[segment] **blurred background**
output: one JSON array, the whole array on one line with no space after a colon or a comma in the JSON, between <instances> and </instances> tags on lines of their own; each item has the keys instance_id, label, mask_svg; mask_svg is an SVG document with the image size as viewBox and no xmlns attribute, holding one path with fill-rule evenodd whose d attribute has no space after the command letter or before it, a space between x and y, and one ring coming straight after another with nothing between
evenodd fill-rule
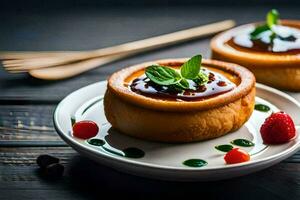
<instances>
[{"instance_id":1,"label":"blurred background","mask_svg":"<svg viewBox=\"0 0 300 200\"><path fill-rule=\"evenodd\" d=\"M101 48L171 32L193 27L226 19L234 19L238 24L242 24L265 19L266 13L273 8L278 8L282 18L300 18L300 0L294 0L205 0L132 0L128 1L120 0L30 0L23 1L12 0L0 0L0 51L28 50L32 51L47 50L87 50ZM43 97L41 89L45 89L45 93L52 94L54 100L60 99L70 92L83 86L97 81L106 79L111 72L129 65L149 60L164 58L185 57L200 53L206 57L210 56L209 42L211 37L201 39L145 53L140 55L118 61L88 72L75 78L59 82L61 92L57 93L58 83L44 84L32 79L26 74L9 74L0 67L0 88L3 96L30 99L36 93L24 94L24 90L29 91L36 90L38 97Z\"/></svg>"},{"instance_id":2,"label":"blurred background","mask_svg":"<svg viewBox=\"0 0 300 200\"><path fill-rule=\"evenodd\" d=\"M0 3L0 50L80 50L97 48L161 34L224 19L232 18L236 20L239 24L263 19L267 11L272 8L276 8L280 11L282 18L296 18L295 14L300 12L300 0L202 0L28 0L24 1L12 0L1 0Z\"/></svg>"}]
</instances>

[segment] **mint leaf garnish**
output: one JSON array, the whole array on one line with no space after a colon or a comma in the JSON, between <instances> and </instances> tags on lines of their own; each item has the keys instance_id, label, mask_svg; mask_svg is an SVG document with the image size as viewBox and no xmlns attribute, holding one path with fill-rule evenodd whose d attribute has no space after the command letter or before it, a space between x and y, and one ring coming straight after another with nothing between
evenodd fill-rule
<instances>
[{"instance_id":1,"label":"mint leaf garnish","mask_svg":"<svg viewBox=\"0 0 300 200\"><path fill-rule=\"evenodd\" d=\"M273 33L270 35L270 39L271 43L277 35L276 32L271 28L274 26L279 24L279 14L277 10L275 9L271 9L273 10L269 11L266 17L266 23L258 26L250 33L251 39L254 40L260 39L261 32L262 33L266 31L270 31Z\"/></svg>"},{"instance_id":2,"label":"mint leaf garnish","mask_svg":"<svg viewBox=\"0 0 300 200\"><path fill-rule=\"evenodd\" d=\"M273 10L269 11L266 18L267 18L266 21L269 28L269 29L273 29L272 28L273 25L277 25L279 20L279 14L277 10L275 9L271 9Z\"/></svg>"},{"instance_id":3,"label":"mint leaf garnish","mask_svg":"<svg viewBox=\"0 0 300 200\"><path fill-rule=\"evenodd\" d=\"M168 67L157 65L153 65L146 68L145 73L148 78L153 82L158 85L167 86L169 90L180 92L183 90L188 90L186 89L194 90L196 89L194 85L191 86L188 80L192 80L195 84L200 85L201 85L205 84L208 80L208 76L200 70L201 68L202 55L196 55L183 64L180 69L180 73L173 69Z\"/></svg>"},{"instance_id":4,"label":"mint leaf garnish","mask_svg":"<svg viewBox=\"0 0 300 200\"><path fill-rule=\"evenodd\" d=\"M181 79L181 77L179 73L174 70L174 69L163 66L156 65L152 65L152 66L147 67L145 73L148 78L155 83L159 85L170 85L178 83Z\"/></svg>"},{"instance_id":5,"label":"mint leaf garnish","mask_svg":"<svg viewBox=\"0 0 300 200\"><path fill-rule=\"evenodd\" d=\"M202 85L208 82L209 80L208 76L204 73L202 72L201 71L198 75L193 81L199 85Z\"/></svg>"},{"instance_id":6,"label":"mint leaf garnish","mask_svg":"<svg viewBox=\"0 0 300 200\"><path fill-rule=\"evenodd\" d=\"M178 86L183 89L190 89L189 82L185 79L181 79L181 81L176 84Z\"/></svg>"},{"instance_id":7,"label":"mint leaf garnish","mask_svg":"<svg viewBox=\"0 0 300 200\"><path fill-rule=\"evenodd\" d=\"M251 39L254 40L259 39L259 38L258 36L262 33L266 31L270 30L268 25L264 24L264 25L257 26L254 31L250 33Z\"/></svg>"},{"instance_id":8,"label":"mint leaf garnish","mask_svg":"<svg viewBox=\"0 0 300 200\"><path fill-rule=\"evenodd\" d=\"M202 57L201 55L196 55L190 59L181 66L181 74L183 78L190 79L190 80L194 79L198 76L200 69Z\"/></svg>"}]
</instances>

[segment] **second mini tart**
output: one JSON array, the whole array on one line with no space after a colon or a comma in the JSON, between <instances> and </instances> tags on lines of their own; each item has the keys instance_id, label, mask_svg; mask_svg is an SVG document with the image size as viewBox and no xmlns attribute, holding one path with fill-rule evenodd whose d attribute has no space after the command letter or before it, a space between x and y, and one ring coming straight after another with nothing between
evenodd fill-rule
<instances>
[{"instance_id":1,"label":"second mini tart","mask_svg":"<svg viewBox=\"0 0 300 200\"><path fill-rule=\"evenodd\" d=\"M231 41L233 37L237 36L246 32L253 30L257 23L253 23L251 24L243 25L224 32L214 37L211 42L212 58L228 62L239 64L247 68L253 72L255 76L257 81L277 88L286 90L295 91L300 91L300 49L284 52L263 52L254 50L247 50L247 49L238 47L237 45L233 46ZM300 20L281 20L279 25L295 28L300 30Z\"/></svg>"},{"instance_id":2,"label":"second mini tart","mask_svg":"<svg viewBox=\"0 0 300 200\"><path fill-rule=\"evenodd\" d=\"M231 90L221 94L200 100L187 101L183 100L172 100L161 98L154 98L134 92L130 87L134 77L139 77L145 68L151 65L156 64L175 68L182 65L188 59L170 59L144 63L120 70L112 75L108 81L108 87L105 95L104 102L105 113L108 120L114 128L125 134L147 140L166 142L190 142L203 140L218 137L240 128L249 118L254 108L255 90L255 79L252 73L246 69L237 65L213 60L204 60L202 64L204 68L208 68L212 71L222 74L230 80L239 80L234 83L236 86Z\"/></svg>"}]
</instances>

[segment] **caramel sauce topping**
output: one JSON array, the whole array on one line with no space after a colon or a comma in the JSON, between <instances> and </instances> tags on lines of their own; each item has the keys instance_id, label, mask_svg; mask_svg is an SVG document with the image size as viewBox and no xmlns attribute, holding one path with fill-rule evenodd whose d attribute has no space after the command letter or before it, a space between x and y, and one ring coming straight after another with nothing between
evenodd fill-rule
<instances>
[{"instance_id":1,"label":"caramel sauce topping","mask_svg":"<svg viewBox=\"0 0 300 200\"><path fill-rule=\"evenodd\" d=\"M222 71L218 72L214 70L211 70L207 68L202 68L203 72L207 74L209 79L207 83L203 85L198 85L191 80L188 80L189 84L196 89L191 89L180 91L173 90L169 87L156 84L151 81L146 76L143 72L137 72L133 74L130 78L127 79L128 83L124 83L130 90L138 94L153 98L165 100L182 101L197 101L207 99L230 91L234 89L239 82L239 78L229 74L222 74Z\"/></svg>"}]
</instances>

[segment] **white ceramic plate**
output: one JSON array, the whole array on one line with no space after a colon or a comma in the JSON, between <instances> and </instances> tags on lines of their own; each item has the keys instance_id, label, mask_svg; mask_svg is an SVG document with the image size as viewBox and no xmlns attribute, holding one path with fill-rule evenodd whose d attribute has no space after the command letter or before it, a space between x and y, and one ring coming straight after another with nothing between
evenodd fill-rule
<instances>
[{"instance_id":1,"label":"white ceramic plate","mask_svg":"<svg viewBox=\"0 0 300 200\"><path fill-rule=\"evenodd\" d=\"M202 142L183 144L171 144L148 142L123 135L111 129L110 125L105 118L102 99L106 89L106 82L99 82L80 89L70 94L58 105L54 115L54 123L57 131L62 138L72 147L80 153L100 163L131 174L158 179L182 181L201 181L225 179L243 175L266 168L279 162L295 153L300 147L300 141L299 137L288 143L280 145L271 145L267 146L263 144L259 131L261 125L266 117L273 111L282 110L290 114L296 123L300 121L300 105L296 100L284 93L272 88L257 83L257 92L256 103L263 103L271 108L270 112L261 112L255 110L247 123L237 131L222 137ZM255 147L240 147L247 151L251 154L251 160L248 162L230 165L226 165L223 158L224 154L214 148L216 145L229 144L232 140L241 138L255 142ZM104 148L91 145L84 140L79 139L72 136L72 118L77 121L86 120L92 120L98 124L100 131L96 137L106 141ZM141 149L145 152L145 156L139 159L124 157L121 150L128 147L135 147ZM196 158L205 160L208 164L204 167L198 168L189 167L182 164L185 160Z\"/></svg>"}]
</instances>

